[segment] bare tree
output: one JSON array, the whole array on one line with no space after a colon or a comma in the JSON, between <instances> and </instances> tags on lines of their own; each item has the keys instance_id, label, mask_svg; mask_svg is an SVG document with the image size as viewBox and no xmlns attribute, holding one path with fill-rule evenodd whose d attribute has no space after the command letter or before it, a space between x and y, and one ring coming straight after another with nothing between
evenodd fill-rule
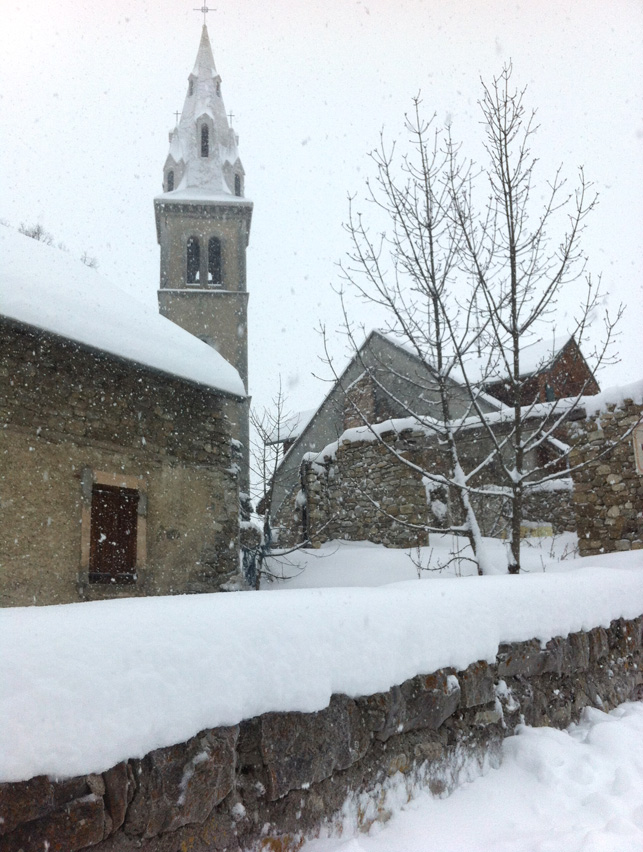
<instances>
[{"instance_id":1,"label":"bare tree","mask_svg":"<svg viewBox=\"0 0 643 852\"><path fill-rule=\"evenodd\" d=\"M273 485L274 477L284 455L284 443L290 436L293 419L293 415L288 410L280 379L277 392L273 398L271 406L260 410L252 409L250 413L251 434L250 447L250 463L252 496L257 506L257 512L262 518L262 534L260 542L252 547L245 548L243 553L244 573L249 584L258 589L262 576L278 577L284 579L285 573L276 574L267 567L267 559L272 556L274 562L284 567L284 557L295 550L307 546L308 542L302 542L294 548L280 550L278 559L275 559L274 548L275 544L272 517Z\"/></svg>"},{"instance_id":2,"label":"bare tree","mask_svg":"<svg viewBox=\"0 0 643 852\"><path fill-rule=\"evenodd\" d=\"M471 300L463 306L451 298L458 270L461 237L453 226L449 183L444 176L449 172L450 152L440 148L441 136L420 114L420 99L415 98L413 116L406 119L414 153L402 158L399 169L394 145L388 149L382 137L380 147L371 156L377 170L374 183L368 183L368 198L389 219L389 231L372 236L362 214L356 211L354 200L350 201L347 229L353 245L347 261L342 267L344 283L364 299L385 308L387 320L384 330L406 345L426 366L425 374L414 377L414 393L403 396L394 394L387 380L391 367L362 361L363 373L385 396L444 448L445 469L437 471L414 462L377 432L376 437L399 462L427 481L430 490L451 488L460 504L460 524L426 523L426 531L463 533L469 540L480 574L484 569L481 533L471 499L471 487L464 476L458 438L460 427L454 413L453 373L459 352L466 355L483 335ZM346 397L357 418L370 428L369 416L346 387ZM349 320L342 291L344 323L352 349L360 355L354 327ZM459 398L457 407L460 422L473 412L473 400Z\"/></svg>"},{"instance_id":3,"label":"bare tree","mask_svg":"<svg viewBox=\"0 0 643 852\"><path fill-rule=\"evenodd\" d=\"M526 113L522 93L511 88L511 67L507 65L489 87L483 83L481 106L488 161L484 168L465 161L448 128L442 132L421 117L419 97L407 125L412 153L399 158L395 148L384 143L371 155L376 167L375 181L368 185L367 198L386 216L387 231L373 236L352 198L346 227L353 245L343 269L344 287L386 310L385 329L426 364L426 379L416 382L418 391L411 400L396 397L381 371L366 363L362 366L372 382L443 450L441 469L412 462L390 442L386 449L417 475L457 496L458 518L447 527L468 537L481 573L487 568L475 504L493 498L507 503L511 536L510 573L520 571L520 533L526 493L565 474L565 446L559 442L557 458L535 463L537 450L557 435L569 411L570 401L541 405L537 396L528 394L523 355L525 348L548 334L559 295L573 283L581 298L572 327L563 330L581 346L602 302L599 283L586 274L586 259L580 244L586 218L597 202L581 169L577 186L569 192L559 169L546 187L544 202L529 145L536 130L534 113ZM587 355L594 371L605 361L621 309L613 319L605 311L603 341ZM508 405L493 412L484 389L500 379L508 390ZM354 351L358 353L355 331L345 307L345 328ZM347 390L347 399L366 427L373 424ZM480 446L471 453L472 429ZM586 387L579 388L572 404L580 399ZM375 439L385 443L374 429Z\"/></svg>"},{"instance_id":4,"label":"bare tree","mask_svg":"<svg viewBox=\"0 0 643 852\"><path fill-rule=\"evenodd\" d=\"M535 179L536 160L531 153L531 141L537 130L534 111L526 111L523 92L512 87L510 64L489 86L483 83L483 96L480 102L488 161L482 174L486 201L476 210L474 181L460 165L452 142L448 141L451 214L460 240L459 269L474 280L483 327L486 359L483 382L501 375L510 412L508 433L502 436L475 404L480 425L495 448L494 457L501 486L509 492L511 511L511 573L520 572L520 536L524 497L537 486L566 474L558 458L536 466L529 457L557 433L570 407L555 401L545 413L535 410L540 398L530 390L523 359L526 348L543 337L554 323L559 297L573 285L579 302L571 326L562 330L580 345L588 342L588 326L600 310L603 297L600 285L587 271L587 257L581 244L586 219L598 201L581 167L575 186L568 190L561 166L544 186ZM615 327L623 310L620 306L613 318L604 310L602 340L587 353L594 371L608 360ZM466 357L459 358L464 380L469 389L482 378L470 372ZM587 388L587 382L576 392L576 403Z\"/></svg>"},{"instance_id":5,"label":"bare tree","mask_svg":"<svg viewBox=\"0 0 643 852\"><path fill-rule=\"evenodd\" d=\"M284 442L289 436L289 419L285 397L280 380L277 392L273 398L271 406L260 410L252 409L250 413L250 421L253 433L251 440L251 472L253 476L253 498L257 501L258 511L263 517L263 528L264 538L270 547L272 540L272 484L275 473L284 455Z\"/></svg>"}]
</instances>

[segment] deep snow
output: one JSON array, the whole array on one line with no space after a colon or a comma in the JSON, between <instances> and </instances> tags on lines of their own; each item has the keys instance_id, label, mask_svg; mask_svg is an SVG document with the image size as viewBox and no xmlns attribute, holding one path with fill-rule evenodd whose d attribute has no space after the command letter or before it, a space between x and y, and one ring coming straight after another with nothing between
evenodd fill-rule
<instances>
[{"instance_id":1,"label":"deep snow","mask_svg":"<svg viewBox=\"0 0 643 852\"><path fill-rule=\"evenodd\" d=\"M336 584L340 561L353 586L117 600L57 606L3 609L0 615L0 781L21 780L41 773L63 776L103 771L121 760L187 739L204 728L231 724L270 710L316 711L326 706L333 692L357 696L383 691L416 674L450 666L461 669L477 659L494 660L499 642L549 638L643 613L643 552L594 558L599 567L541 571L522 576L444 577L428 573L429 581L413 579L390 583L381 567L388 561L413 565L401 551L338 544L329 560L318 559L314 570ZM380 587L359 588L371 564L380 574Z\"/></svg>"},{"instance_id":2,"label":"deep snow","mask_svg":"<svg viewBox=\"0 0 643 852\"><path fill-rule=\"evenodd\" d=\"M375 823L368 834L348 839L327 839L308 842L301 852L639 852L643 847L643 704L627 703L608 714L587 707L580 723L565 731L521 726L515 735L504 741L502 765L454 791L448 799L438 799L425 792L406 803L402 785L392 789L385 804L393 814L385 825ZM349 813L346 820L348 834L351 822Z\"/></svg>"}]
</instances>

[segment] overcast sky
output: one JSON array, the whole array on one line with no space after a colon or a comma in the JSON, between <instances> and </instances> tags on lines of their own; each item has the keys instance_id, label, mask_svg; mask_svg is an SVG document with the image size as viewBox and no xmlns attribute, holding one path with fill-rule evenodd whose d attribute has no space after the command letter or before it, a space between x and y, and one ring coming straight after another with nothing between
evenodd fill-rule
<instances>
[{"instance_id":1,"label":"overcast sky","mask_svg":"<svg viewBox=\"0 0 643 852\"><path fill-rule=\"evenodd\" d=\"M266 404L280 373L294 409L315 406L327 389L311 375L329 373L319 361L322 344L315 330L321 321L334 330L340 314L331 285L337 281L336 265L349 246L341 225L347 215L347 193L361 193L370 168L367 153L376 145L381 127L392 140L399 135L413 96L421 90L427 113L452 122L453 131L473 154L477 152L479 77L489 80L511 58L517 83L528 86L528 103L538 108L541 131L533 150L542 159L543 179L562 161L570 174L582 163L602 198L585 239L593 274L602 272L614 304L623 299L629 305L620 346L625 361L598 378L605 385L643 377L641 351L643 308L643 4L638 0L525 0L516 3L503 0L289 0L221 0L207 20L227 111L233 113L246 175L246 192L255 204L248 259L250 302L250 390L258 404ZM39 221L78 256L85 250L98 257L102 274L146 300L156 300L158 261L152 199L160 190L169 130L182 104L199 41L202 19L193 0L105 0L101 3L78 0L4 0L1 68L0 120L3 131L0 217L12 224Z\"/></svg>"}]
</instances>

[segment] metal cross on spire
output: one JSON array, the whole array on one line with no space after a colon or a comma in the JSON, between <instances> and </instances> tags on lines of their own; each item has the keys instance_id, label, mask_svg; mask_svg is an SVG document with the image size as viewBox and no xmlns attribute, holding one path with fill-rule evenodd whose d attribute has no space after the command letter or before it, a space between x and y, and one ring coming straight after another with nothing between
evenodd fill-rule
<instances>
[{"instance_id":1,"label":"metal cross on spire","mask_svg":"<svg viewBox=\"0 0 643 852\"><path fill-rule=\"evenodd\" d=\"M180 115L181 114L178 110L174 113L175 117L176 124L178 124Z\"/></svg>"},{"instance_id":2,"label":"metal cross on spire","mask_svg":"<svg viewBox=\"0 0 643 852\"><path fill-rule=\"evenodd\" d=\"M195 11L198 11L202 13L204 17L204 21L203 19L204 27L206 24L206 17L208 12L211 11L216 11L216 9L208 7L206 3L201 7L192 9Z\"/></svg>"},{"instance_id":3,"label":"metal cross on spire","mask_svg":"<svg viewBox=\"0 0 643 852\"><path fill-rule=\"evenodd\" d=\"M228 112L228 118L229 120L231 128L232 126L232 121L234 117L234 115L231 111L229 114Z\"/></svg>"}]
</instances>

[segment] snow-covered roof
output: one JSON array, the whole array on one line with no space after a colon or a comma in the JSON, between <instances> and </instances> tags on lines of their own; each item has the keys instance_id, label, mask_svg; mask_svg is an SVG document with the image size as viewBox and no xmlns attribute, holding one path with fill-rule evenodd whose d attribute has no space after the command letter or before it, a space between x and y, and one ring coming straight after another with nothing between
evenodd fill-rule
<instances>
[{"instance_id":1,"label":"snow-covered roof","mask_svg":"<svg viewBox=\"0 0 643 852\"><path fill-rule=\"evenodd\" d=\"M338 449L342 444L370 441L374 442L390 431L398 435L407 431L432 437L443 433L447 424L443 421L428 415L420 416L415 415L389 419L379 422L348 428L335 440L331 442L320 451L309 452L305 455L310 462L321 463L326 459L334 459ZM556 401L532 404L521 408L523 422L527 424L534 421L546 421L549 417L552 425L556 418L564 418L577 404L576 398L564 398ZM504 424L511 425L514 417L514 409L501 404L496 411L470 415L468 417L451 420L448 425L453 429L468 430L480 428L483 422L491 426ZM560 452L569 452L569 446L553 438L547 440ZM594 397L582 397L582 401L586 399L594 400Z\"/></svg>"},{"instance_id":2,"label":"snow-covered roof","mask_svg":"<svg viewBox=\"0 0 643 852\"><path fill-rule=\"evenodd\" d=\"M237 396L246 396L244 387L237 370L212 348L115 285L65 252L29 238L5 226L0 231L0 314L6 317L155 370Z\"/></svg>"},{"instance_id":3,"label":"snow-covered roof","mask_svg":"<svg viewBox=\"0 0 643 852\"><path fill-rule=\"evenodd\" d=\"M521 345L520 354L520 376L525 378L549 367L572 338L568 333L551 337L539 337L528 343ZM486 353L479 357L468 357L465 364L468 380L473 383L483 381L487 384L503 380L508 376L504 365L500 358L490 359ZM463 379L460 373L458 378Z\"/></svg>"},{"instance_id":4,"label":"snow-covered roof","mask_svg":"<svg viewBox=\"0 0 643 852\"><path fill-rule=\"evenodd\" d=\"M267 443L274 444L297 439L317 412L319 408L314 408L308 410L291 414L284 418L283 422L277 424L269 436Z\"/></svg>"}]
</instances>

